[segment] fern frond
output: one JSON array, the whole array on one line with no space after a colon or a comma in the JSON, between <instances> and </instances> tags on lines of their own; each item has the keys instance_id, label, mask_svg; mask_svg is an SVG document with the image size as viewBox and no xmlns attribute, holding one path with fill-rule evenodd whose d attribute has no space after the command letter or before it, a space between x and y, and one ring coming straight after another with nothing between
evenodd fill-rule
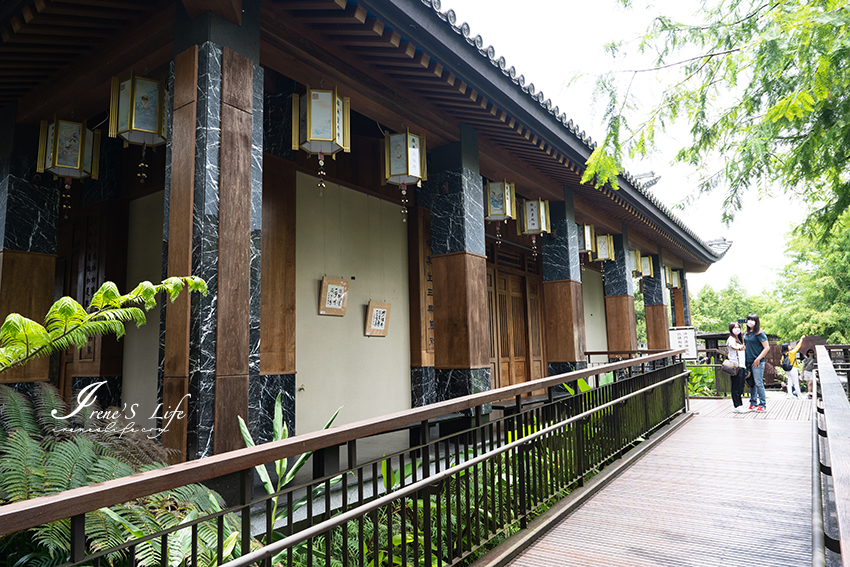
<instances>
[{"instance_id":1,"label":"fern frond","mask_svg":"<svg viewBox=\"0 0 850 567\"><path fill-rule=\"evenodd\" d=\"M57 388L48 383L40 382L36 384L32 403L34 416L46 441L51 442L55 441L59 436L64 437L67 435L59 435L57 430L68 426L67 420L55 418L52 414L54 409L58 415L67 415L68 411L67 405Z\"/></svg>"},{"instance_id":2,"label":"fern frond","mask_svg":"<svg viewBox=\"0 0 850 567\"><path fill-rule=\"evenodd\" d=\"M102 285L95 293L89 306L89 311L95 310L114 309L121 307L121 295L116 284L110 281L106 281Z\"/></svg>"},{"instance_id":3,"label":"fern frond","mask_svg":"<svg viewBox=\"0 0 850 567\"><path fill-rule=\"evenodd\" d=\"M84 309L77 301L70 297L65 296L61 298L52 305L45 318L45 326L47 330L52 336L61 335L69 328L80 324L84 322L88 315Z\"/></svg>"},{"instance_id":4,"label":"fern frond","mask_svg":"<svg viewBox=\"0 0 850 567\"><path fill-rule=\"evenodd\" d=\"M55 445L51 451L47 453L45 461L45 492L50 494L88 485L88 472L97 458L90 440L83 436L78 436L74 439L63 441Z\"/></svg>"},{"instance_id":5,"label":"fern frond","mask_svg":"<svg viewBox=\"0 0 850 567\"><path fill-rule=\"evenodd\" d=\"M11 434L14 430L23 430L32 436L37 437L41 435L41 430L33 415L32 407L27 397L9 387L4 385L0 385L0 426L7 434Z\"/></svg>"},{"instance_id":6,"label":"fern frond","mask_svg":"<svg viewBox=\"0 0 850 567\"><path fill-rule=\"evenodd\" d=\"M0 485L8 502L16 502L30 499L44 494L44 451L34 439L23 429L16 429L7 439L4 448L4 453L0 462Z\"/></svg>"}]
</instances>

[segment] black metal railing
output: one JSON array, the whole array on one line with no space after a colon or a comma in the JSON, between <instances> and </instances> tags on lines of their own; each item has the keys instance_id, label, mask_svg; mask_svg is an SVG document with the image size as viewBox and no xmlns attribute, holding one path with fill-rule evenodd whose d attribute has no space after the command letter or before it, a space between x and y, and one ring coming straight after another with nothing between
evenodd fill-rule
<instances>
[{"instance_id":1,"label":"black metal railing","mask_svg":"<svg viewBox=\"0 0 850 567\"><path fill-rule=\"evenodd\" d=\"M850 567L850 483L850 405L844 383L839 379L832 357L838 355L837 361L847 358L847 346L816 346L817 365L813 383L812 426L812 496L813 555L812 566L817 567L838 564Z\"/></svg>"},{"instance_id":2,"label":"black metal railing","mask_svg":"<svg viewBox=\"0 0 850 567\"><path fill-rule=\"evenodd\" d=\"M686 408L687 372L677 356L682 351L670 351L483 393L216 456L39 499L0 507L0 536L57 520L70 521L71 549L69 565L108 565L118 556L121 564L134 565L143 546L162 566L181 562L172 551L175 540L187 541L186 565L204 564L200 547L208 548L217 564L310 566L447 565L460 564L482 548L526 525L541 508L561 497ZM239 484L238 502L220 511L104 549L92 549L86 532L86 514L135 498L228 474ZM296 483L273 494L254 497L254 466L311 451L328 450L337 446L345 458L346 468ZM358 459L358 446L367 438L407 428L418 434L418 442L377 458ZM623 379L571 396L559 385L607 371ZM433 422L455 415L450 427L432 438ZM531 396L543 388L545 396Z\"/></svg>"}]
</instances>

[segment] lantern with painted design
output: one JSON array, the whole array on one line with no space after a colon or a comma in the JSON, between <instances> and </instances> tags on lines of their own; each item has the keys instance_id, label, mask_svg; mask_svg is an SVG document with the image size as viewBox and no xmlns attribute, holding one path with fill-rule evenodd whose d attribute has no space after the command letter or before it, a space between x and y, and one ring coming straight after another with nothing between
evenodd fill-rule
<instances>
[{"instance_id":1,"label":"lantern with painted design","mask_svg":"<svg viewBox=\"0 0 850 567\"><path fill-rule=\"evenodd\" d=\"M55 119L52 123L45 120L41 122L37 168L38 172L50 172L57 176L71 179L98 178L100 141L100 130L88 130L83 123Z\"/></svg>"}]
</instances>

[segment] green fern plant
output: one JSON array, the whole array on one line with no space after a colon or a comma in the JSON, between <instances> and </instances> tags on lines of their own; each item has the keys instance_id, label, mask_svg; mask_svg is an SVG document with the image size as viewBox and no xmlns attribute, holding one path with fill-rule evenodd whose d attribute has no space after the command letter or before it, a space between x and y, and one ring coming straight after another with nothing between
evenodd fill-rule
<instances>
[{"instance_id":1,"label":"green fern plant","mask_svg":"<svg viewBox=\"0 0 850 567\"><path fill-rule=\"evenodd\" d=\"M122 296L113 282L106 281L95 294L87 310L71 297L62 297L51 306L45 318L44 326L17 313L9 314L0 329L0 372L25 364L33 359L75 346L81 349L92 336L113 334L120 339L125 333L125 324L133 320L138 327L146 323L145 312L156 306L156 296L163 292L167 292L172 303L184 288L207 295L207 286L203 279L193 276L182 277L169 277L157 286L148 281L142 282L130 293Z\"/></svg>"},{"instance_id":2,"label":"green fern plant","mask_svg":"<svg viewBox=\"0 0 850 567\"><path fill-rule=\"evenodd\" d=\"M142 433L109 428L96 403L67 418L54 417L68 414L67 407L55 387L46 383L37 383L30 397L0 384L0 505L48 495L162 467L167 453L163 447ZM221 511L223 503L219 495L202 485L189 485L86 514L86 534L92 551L106 550L137 538L195 520L199 517ZM66 519L0 538L0 565L12 567L49 567L67 562L70 556L70 521ZM217 528L215 520L199 524L199 565L216 565L233 556L240 526L229 516L225 516L224 558L216 557ZM191 553L190 529L186 528L168 537L168 565L180 565ZM161 546L158 540L136 546L138 565L160 565ZM127 558L115 551L101 565L124 565Z\"/></svg>"}]
</instances>

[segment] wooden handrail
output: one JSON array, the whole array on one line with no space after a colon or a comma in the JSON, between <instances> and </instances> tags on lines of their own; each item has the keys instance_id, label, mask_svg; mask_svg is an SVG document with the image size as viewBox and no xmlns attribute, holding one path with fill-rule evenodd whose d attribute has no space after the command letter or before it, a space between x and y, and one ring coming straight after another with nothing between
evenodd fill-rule
<instances>
[{"instance_id":1,"label":"wooden handrail","mask_svg":"<svg viewBox=\"0 0 850 567\"><path fill-rule=\"evenodd\" d=\"M471 395L310 433L191 461L33 499L0 506L0 536L5 535L190 484L197 483L248 469L277 460L345 443L349 441L390 431L485 404L521 395L567 382L674 356L680 355L685 349L678 349L553 376Z\"/></svg>"},{"instance_id":2,"label":"wooden handrail","mask_svg":"<svg viewBox=\"0 0 850 567\"><path fill-rule=\"evenodd\" d=\"M628 355L645 353L649 355L660 353L669 352L662 349L641 349L639 350L632 350L610 351L585 351L585 356L619 355L630 354ZM680 351L684 353L684 350Z\"/></svg>"},{"instance_id":3,"label":"wooden handrail","mask_svg":"<svg viewBox=\"0 0 850 567\"><path fill-rule=\"evenodd\" d=\"M850 401L835 371L826 346L816 345L817 370L822 398L824 428L826 432L825 440L829 448L830 465L833 484L835 508L839 531L838 537L841 550L847 550L841 555L842 565L850 567ZM812 400L816 404L818 400Z\"/></svg>"}]
</instances>

